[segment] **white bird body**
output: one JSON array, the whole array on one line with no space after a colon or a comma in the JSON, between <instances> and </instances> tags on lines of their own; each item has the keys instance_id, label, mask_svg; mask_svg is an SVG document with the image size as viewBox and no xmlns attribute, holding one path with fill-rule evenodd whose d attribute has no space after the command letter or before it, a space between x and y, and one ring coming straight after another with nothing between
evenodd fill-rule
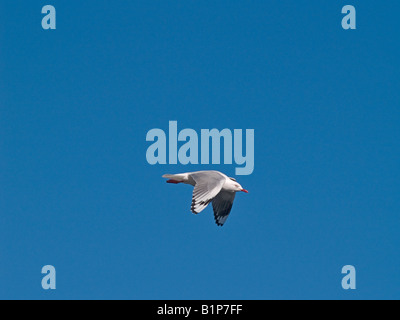
<instances>
[{"instance_id":1,"label":"white bird body","mask_svg":"<svg viewBox=\"0 0 400 320\"><path fill-rule=\"evenodd\" d=\"M218 226L222 226L226 220L231 210L235 196L237 191L242 191L247 193L248 191L242 188L242 186L233 179L218 171L199 171L195 172L175 174L166 174L162 177L170 179L166 183L181 183L193 185L194 187L192 199L191 211L196 214L204 210L211 201L213 207L215 220Z\"/></svg>"}]
</instances>

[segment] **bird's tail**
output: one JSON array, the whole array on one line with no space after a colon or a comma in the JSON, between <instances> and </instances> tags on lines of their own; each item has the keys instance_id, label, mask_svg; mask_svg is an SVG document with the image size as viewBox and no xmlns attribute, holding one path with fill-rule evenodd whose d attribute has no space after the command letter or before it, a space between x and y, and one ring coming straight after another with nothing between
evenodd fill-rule
<instances>
[{"instance_id":1,"label":"bird's tail","mask_svg":"<svg viewBox=\"0 0 400 320\"><path fill-rule=\"evenodd\" d=\"M187 180L187 174L165 174L161 177L166 178L170 180L167 180L167 183L179 183L186 182Z\"/></svg>"}]
</instances>

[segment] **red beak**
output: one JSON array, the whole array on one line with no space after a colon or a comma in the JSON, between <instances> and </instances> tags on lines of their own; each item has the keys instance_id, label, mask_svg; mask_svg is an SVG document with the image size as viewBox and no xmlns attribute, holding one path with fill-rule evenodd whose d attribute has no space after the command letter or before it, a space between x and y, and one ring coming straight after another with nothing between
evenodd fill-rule
<instances>
[{"instance_id":1,"label":"red beak","mask_svg":"<svg viewBox=\"0 0 400 320\"><path fill-rule=\"evenodd\" d=\"M245 189L243 189L240 191L247 193L249 192Z\"/></svg>"}]
</instances>

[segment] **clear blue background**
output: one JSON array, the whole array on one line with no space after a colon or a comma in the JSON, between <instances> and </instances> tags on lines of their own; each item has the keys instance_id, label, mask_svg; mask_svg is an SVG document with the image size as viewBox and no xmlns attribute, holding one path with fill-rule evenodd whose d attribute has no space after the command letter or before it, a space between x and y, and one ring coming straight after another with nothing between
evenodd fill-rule
<instances>
[{"instance_id":1,"label":"clear blue background","mask_svg":"<svg viewBox=\"0 0 400 320\"><path fill-rule=\"evenodd\" d=\"M321 299L400 298L399 216L400 94L399 65L400 5L398 1L238 1L21 1L1 0L0 9L0 298L39 299ZM197 216L190 213L191 188L183 185L168 185L161 177L162 173L215 169L233 176L235 165L196 166L170 165L149 165L146 161L146 132L153 128L168 129L168 120L178 120L178 128L255 129L255 170L252 175L236 177L250 193L238 195L227 223L221 229L214 224L211 207ZM341 288L341 267L349 263L357 268L357 290L347 292ZM57 31L46 31L41 28L41 7L47 4L55 5L57 12ZM41 267L47 264L55 265L57 272L57 290L45 291L41 288ZM357 8L357 30L343 30L341 9L348 3Z\"/></svg>"}]
</instances>

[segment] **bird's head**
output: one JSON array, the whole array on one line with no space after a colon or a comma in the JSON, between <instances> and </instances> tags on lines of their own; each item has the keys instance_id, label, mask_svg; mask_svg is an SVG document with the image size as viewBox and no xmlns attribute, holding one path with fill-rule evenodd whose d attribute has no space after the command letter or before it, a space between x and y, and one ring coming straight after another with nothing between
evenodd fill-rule
<instances>
[{"instance_id":1,"label":"bird's head","mask_svg":"<svg viewBox=\"0 0 400 320\"><path fill-rule=\"evenodd\" d=\"M235 181L233 181L233 188L235 192L241 191L247 193L249 192L240 185L240 184Z\"/></svg>"},{"instance_id":2,"label":"bird's head","mask_svg":"<svg viewBox=\"0 0 400 320\"><path fill-rule=\"evenodd\" d=\"M244 189L241 185L237 186L239 187L239 191L241 191L247 193L248 193L248 190Z\"/></svg>"}]
</instances>

